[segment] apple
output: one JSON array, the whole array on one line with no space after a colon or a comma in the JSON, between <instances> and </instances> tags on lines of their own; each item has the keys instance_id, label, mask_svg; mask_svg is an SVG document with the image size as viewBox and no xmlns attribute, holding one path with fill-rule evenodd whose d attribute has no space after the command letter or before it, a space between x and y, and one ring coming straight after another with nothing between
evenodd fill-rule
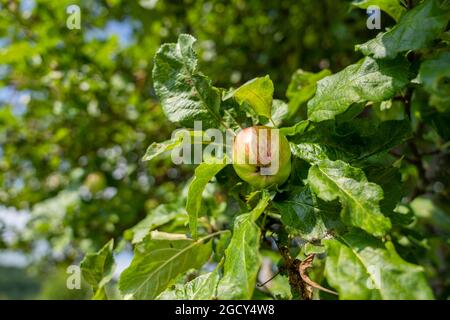
<instances>
[{"instance_id":1,"label":"apple","mask_svg":"<svg viewBox=\"0 0 450 320\"><path fill-rule=\"evenodd\" d=\"M84 186L92 193L94 194L102 190L106 187L106 179L103 173L99 172L93 172L89 174L88 175L84 182Z\"/></svg>"},{"instance_id":2,"label":"apple","mask_svg":"<svg viewBox=\"0 0 450 320\"><path fill-rule=\"evenodd\" d=\"M244 129L238 133L234 140L232 157L234 169L239 177L251 185L258 188L262 188L274 185L280 185L286 181L290 174L291 170L291 153L289 143L285 136L277 129L264 126L255 126Z\"/></svg>"}]
</instances>

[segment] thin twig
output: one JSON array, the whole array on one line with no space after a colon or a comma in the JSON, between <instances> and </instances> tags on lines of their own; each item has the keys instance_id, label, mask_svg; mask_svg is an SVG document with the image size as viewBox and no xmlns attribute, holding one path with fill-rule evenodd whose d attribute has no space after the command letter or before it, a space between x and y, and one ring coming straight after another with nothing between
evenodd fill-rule
<instances>
[{"instance_id":1,"label":"thin twig","mask_svg":"<svg viewBox=\"0 0 450 320\"><path fill-rule=\"evenodd\" d=\"M280 274L280 270L278 271L272 276L267 280L266 281L262 283L258 283L256 284L258 288L259 287L263 287L268 283L274 279L274 278Z\"/></svg>"}]
</instances>

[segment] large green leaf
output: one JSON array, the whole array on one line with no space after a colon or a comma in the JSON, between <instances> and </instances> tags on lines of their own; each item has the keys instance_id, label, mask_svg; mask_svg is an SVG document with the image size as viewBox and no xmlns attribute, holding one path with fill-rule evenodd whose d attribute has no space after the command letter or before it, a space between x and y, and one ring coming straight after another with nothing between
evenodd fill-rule
<instances>
[{"instance_id":1,"label":"large green leaf","mask_svg":"<svg viewBox=\"0 0 450 320\"><path fill-rule=\"evenodd\" d=\"M406 12L406 8L400 4L400 0L356 0L351 4L359 8L366 9L371 6L378 6L382 10L391 16L394 20L398 21L402 15Z\"/></svg>"},{"instance_id":2,"label":"large green leaf","mask_svg":"<svg viewBox=\"0 0 450 320\"><path fill-rule=\"evenodd\" d=\"M432 59L426 60L421 64L417 78L417 80L423 84L425 90L431 95L430 104L434 106L441 111L445 111L450 110L450 86L446 80L450 78L450 52L442 52Z\"/></svg>"},{"instance_id":3,"label":"large green leaf","mask_svg":"<svg viewBox=\"0 0 450 320\"><path fill-rule=\"evenodd\" d=\"M396 252L392 242L384 243L362 232L353 232L342 237L338 240L323 240L327 250L325 273L328 283L338 291L340 299L399 299L403 300L412 299L433 299L433 294L426 280L422 267L406 262Z\"/></svg>"},{"instance_id":4,"label":"large green leaf","mask_svg":"<svg viewBox=\"0 0 450 320\"><path fill-rule=\"evenodd\" d=\"M231 92L224 97L225 100L233 96L237 101L241 104L245 102L249 104L254 110L258 115L263 116L267 118L271 118L272 114L272 105L274 89L273 83L268 75L264 77L259 77L249 81L237 89Z\"/></svg>"},{"instance_id":5,"label":"large green leaf","mask_svg":"<svg viewBox=\"0 0 450 320\"><path fill-rule=\"evenodd\" d=\"M378 102L390 99L394 94L408 84L408 63L403 59L377 61L369 57L367 57L354 64L349 66L338 73L320 80L317 85L317 92L314 98L308 102L308 118L313 121L318 122L335 118L336 115L343 113L354 103L362 103L368 101Z\"/></svg>"},{"instance_id":6,"label":"large green leaf","mask_svg":"<svg viewBox=\"0 0 450 320\"><path fill-rule=\"evenodd\" d=\"M390 229L391 225L390 220L383 215L380 210L379 203L383 197L383 190L378 185L368 182L366 177L361 169L355 168L340 160L336 161L322 160L310 168L308 175L308 183L314 192L322 199L327 201L331 201L338 198L342 206L341 217L343 222L348 225L358 227L376 236L383 236Z\"/></svg>"},{"instance_id":7,"label":"large green leaf","mask_svg":"<svg viewBox=\"0 0 450 320\"><path fill-rule=\"evenodd\" d=\"M205 76L197 70L197 58L193 49L195 38L189 35L183 34L178 37L178 43L163 44L155 55L153 77L155 90L161 102L164 111L169 120L174 122L178 122L187 127L193 127L195 120L202 121L203 128L219 128L222 124L221 116L219 111L221 99L219 90L211 85L211 81Z\"/></svg>"},{"instance_id":8,"label":"large green leaf","mask_svg":"<svg viewBox=\"0 0 450 320\"><path fill-rule=\"evenodd\" d=\"M220 280L218 288L218 295L220 299L250 299L253 293L259 268L261 261L259 250L261 232L255 221L267 207L269 199L265 193L262 198L254 209L248 213L240 215L235 219L232 238L225 252L225 258L223 278Z\"/></svg>"},{"instance_id":9,"label":"large green leaf","mask_svg":"<svg viewBox=\"0 0 450 320\"><path fill-rule=\"evenodd\" d=\"M94 293L93 299L98 299L102 300L107 298L104 287L112 278L115 267L113 252L114 241L112 238L105 246L95 253L87 253L83 260L81 261L80 266L84 280L92 286Z\"/></svg>"},{"instance_id":10,"label":"large green leaf","mask_svg":"<svg viewBox=\"0 0 450 320\"><path fill-rule=\"evenodd\" d=\"M388 150L402 143L411 137L411 126L409 120L393 120L381 122L379 125L375 126L370 125L370 120L362 124L361 128L356 128L357 133L361 139L361 143L358 147L358 153L357 160L359 161ZM352 124L357 125L354 121Z\"/></svg>"},{"instance_id":11,"label":"large green leaf","mask_svg":"<svg viewBox=\"0 0 450 320\"><path fill-rule=\"evenodd\" d=\"M369 158L386 152L392 148L408 139L411 135L410 121L406 120L392 120L379 123L373 121L373 119L360 119L358 118L341 124L331 121L327 121L311 124L306 132L291 139L291 150L294 155L310 163L314 163L323 159L337 160L340 159L360 167L362 162Z\"/></svg>"},{"instance_id":12,"label":"large green leaf","mask_svg":"<svg viewBox=\"0 0 450 320\"><path fill-rule=\"evenodd\" d=\"M303 142L298 144L290 143L290 145L292 154L297 157L308 162L308 163L313 164L326 159L332 160L343 159L351 158L351 155L346 153L342 151L337 148L331 147L325 144L307 142Z\"/></svg>"},{"instance_id":13,"label":"large green leaf","mask_svg":"<svg viewBox=\"0 0 450 320\"><path fill-rule=\"evenodd\" d=\"M217 297L217 288L220 278L219 270L220 268L220 264L214 271L201 275L190 281L185 284L176 284L174 287L163 292L158 296L158 299L163 300L211 300Z\"/></svg>"},{"instance_id":14,"label":"large green leaf","mask_svg":"<svg viewBox=\"0 0 450 320\"><path fill-rule=\"evenodd\" d=\"M205 163L200 164L195 171L194 178L189 186L188 195L186 206L186 209L189 215L189 225L192 236L195 238L197 237L197 221L200 211L201 211L202 197L203 190L205 189L206 185L216 174L226 166L226 163Z\"/></svg>"},{"instance_id":15,"label":"large green leaf","mask_svg":"<svg viewBox=\"0 0 450 320\"><path fill-rule=\"evenodd\" d=\"M315 196L311 191L309 187L296 187L295 189L288 191L289 194L287 198L281 198L279 202L273 202L274 207L280 211L281 215L281 220L287 229L300 236L304 239L310 241L320 239L326 236L334 229L339 227L339 213L340 209L339 205L322 201Z\"/></svg>"},{"instance_id":16,"label":"large green leaf","mask_svg":"<svg viewBox=\"0 0 450 320\"><path fill-rule=\"evenodd\" d=\"M148 236L135 246L134 257L129 267L122 272L119 282L119 289L126 299L154 299L164 290L176 276L192 268L199 268L208 260L211 255L212 249L211 241L208 240L217 234L212 234L195 241L180 234L169 234L161 232L152 231Z\"/></svg>"},{"instance_id":17,"label":"large green leaf","mask_svg":"<svg viewBox=\"0 0 450 320\"><path fill-rule=\"evenodd\" d=\"M395 223L397 216L394 212L394 210L404 194L404 187L401 181L401 175L399 169L395 167L391 166L392 167L369 167L365 169L365 171L369 180L381 186L384 192L384 196L380 203L380 208L383 213L387 216L391 218L392 222Z\"/></svg>"},{"instance_id":18,"label":"large green leaf","mask_svg":"<svg viewBox=\"0 0 450 320\"><path fill-rule=\"evenodd\" d=\"M444 30L448 22L450 15L450 5L441 0L426 0L402 16L398 24L388 31L383 33L379 33L377 37L363 44L355 46L365 55L370 55L377 59L381 59L385 58L392 59L396 57L398 53L404 52L410 50L415 50L426 47L429 43L440 35Z\"/></svg>"},{"instance_id":19,"label":"large green leaf","mask_svg":"<svg viewBox=\"0 0 450 320\"><path fill-rule=\"evenodd\" d=\"M306 103L310 99L313 97L316 91L316 85L318 81L327 76L331 75L331 70L325 69L317 73L308 72L301 69L298 69L292 76L291 81L288 87L286 94L289 100L288 110L288 118L294 116L302 105Z\"/></svg>"}]
</instances>

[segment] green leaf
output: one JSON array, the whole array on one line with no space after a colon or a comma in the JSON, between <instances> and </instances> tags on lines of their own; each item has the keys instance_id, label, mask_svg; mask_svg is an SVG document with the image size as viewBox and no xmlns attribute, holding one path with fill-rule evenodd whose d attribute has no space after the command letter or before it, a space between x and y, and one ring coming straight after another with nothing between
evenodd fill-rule
<instances>
[{"instance_id":1,"label":"green leaf","mask_svg":"<svg viewBox=\"0 0 450 320\"><path fill-rule=\"evenodd\" d=\"M327 250L327 256L325 268L325 273L328 283L339 292L339 299L384 299L388 300L393 299L407 300L424 299L433 299L433 294L426 280L422 267L404 261L397 253L392 243L387 241L384 245L381 241L362 232L355 232L344 236L339 240L323 240Z\"/></svg>"},{"instance_id":2,"label":"green leaf","mask_svg":"<svg viewBox=\"0 0 450 320\"><path fill-rule=\"evenodd\" d=\"M156 231L152 231L148 236L135 246L134 257L129 267L122 272L119 282L119 288L125 299L153 299L167 287L176 276L192 268L198 269L211 257L212 247L211 241L207 241L218 233L211 234L196 241L188 238L184 235L178 234L170 234Z\"/></svg>"},{"instance_id":3,"label":"green leaf","mask_svg":"<svg viewBox=\"0 0 450 320\"><path fill-rule=\"evenodd\" d=\"M310 123L307 129L301 134L293 137L290 140L291 151L294 156L312 164L324 159L339 160L337 159L348 161L354 158L357 154L357 148L358 142L351 138L351 134L346 126L343 131L340 126L334 121L329 120L318 123Z\"/></svg>"},{"instance_id":4,"label":"green leaf","mask_svg":"<svg viewBox=\"0 0 450 320\"><path fill-rule=\"evenodd\" d=\"M288 119L296 114L300 107L313 97L316 91L316 85L318 81L327 76L331 75L331 70L325 69L317 73L308 72L301 69L298 69L292 76L291 81L288 87L286 94L289 100L288 109Z\"/></svg>"},{"instance_id":5,"label":"green leaf","mask_svg":"<svg viewBox=\"0 0 450 320\"><path fill-rule=\"evenodd\" d=\"M358 227L376 236L383 236L391 227L390 220L381 213L379 203L383 197L383 190L378 185L368 182L366 177L361 169L355 168L340 160L336 161L323 160L312 166L309 171L308 176L308 183L313 191L320 198L326 201L331 201L338 198L342 206L341 217L343 222L348 225Z\"/></svg>"},{"instance_id":6,"label":"green leaf","mask_svg":"<svg viewBox=\"0 0 450 320\"><path fill-rule=\"evenodd\" d=\"M450 86L446 80L450 78L450 52L442 52L432 59L424 61L421 65L418 73L417 80L423 84L425 90L431 95L430 104L436 107L438 110L443 111L450 110Z\"/></svg>"},{"instance_id":7,"label":"green leaf","mask_svg":"<svg viewBox=\"0 0 450 320\"><path fill-rule=\"evenodd\" d=\"M308 102L308 117L310 121L318 122L335 118L336 115L343 113L354 103L362 103L368 101L378 102L390 99L398 91L408 84L408 63L403 59L398 59L394 61L378 61L367 57L354 64L349 66L338 73L320 80L317 85L317 92L315 97Z\"/></svg>"},{"instance_id":8,"label":"green leaf","mask_svg":"<svg viewBox=\"0 0 450 320\"><path fill-rule=\"evenodd\" d=\"M164 112L170 121L177 122L186 127L193 127L194 121L202 121L203 128L217 128L223 125L221 120L221 116L219 111L221 99L219 90L211 85L211 81L205 76L197 70L197 58L192 46L196 39L189 35L183 34L178 37L178 43L163 44L155 55L153 74L154 85L156 93L161 101Z\"/></svg>"},{"instance_id":9,"label":"green leaf","mask_svg":"<svg viewBox=\"0 0 450 320\"><path fill-rule=\"evenodd\" d=\"M411 50L416 50L426 47L430 42L438 37L444 30L448 22L450 15L450 5L444 1L438 0L426 0L417 6L403 15L398 24L388 31L383 33L379 33L376 38L355 47L367 56L372 56L377 59L382 59L386 58L391 59L395 58L399 53Z\"/></svg>"},{"instance_id":10,"label":"green leaf","mask_svg":"<svg viewBox=\"0 0 450 320\"><path fill-rule=\"evenodd\" d=\"M352 1L352 5L362 9L366 9L371 6L377 6L383 11L390 15L395 21L399 21L400 17L406 12L406 8L401 5L399 0L357 0L353 2Z\"/></svg>"},{"instance_id":11,"label":"green leaf","mask_svg":"<svg viewBox=\"0 0 450 320\"><path fill-rule=\"evenodd\" d=\"M326 252L326 248L324 246L320 246L312 244L312 243L309 242L305 244L302 250L305 256L307 256L311 254L322 254Z\"/></svg>"},{"instance_id":12,"label":"green leaf","mask_svg":"<svg viewBox=\"0 0 450 320\"><path fill-rule=\"evenodd\" d=\"M274 123L277 127L282 124L283 120L287 118L288 109L288 105L283 101L278 99L274 99L273 101L272 112L271 120L268 122L264 124L268 126L273 126Z\"/></svg>"},{"instance_id":13,"label":"green leaf","mask_svg":"<svg viewBox=\"0 0 450 320\"><path fill-rule=\"evenodd\" d=\"M94 293L93 299L98 300L107 299L106 293L104 287L112 278L115 268L113 253L114 241L112 238L109 242L96 253L87 253L83 260L81 261L80 266L84 280L92 286Z\"/></svg>"},{"instance_id":14,"label":"green leaf","mask_svg":"<svg viewBox=\"0 0 450 320\"><path fill-rule=\"evenodd\" d=\"M316 195L312 193L309 187L298 187L289 191L288 198L282 198L278 201L273 202L273 206L281 212L281 220L285 226L295 234L300 236L303 240L311 241L321 239L329 234L331 230L339 227L339 215L340 207L333 203L328 203L317 199Z\"/></svg>"},{"instance_id":15,"label":"green leaf","mask_svg":"<svg viewBox=\"0 0 450 320\"><path fill-rule=\"evenodd\" d=\"M345 159L351 156L343 152L336 148L331 147L324 144L316 143L304 142L299 144L290 143L291 151L294 156L306 161L311 164L314 164L322 160L330 160Z\"/></svg>"},{"instance_id":16,"label":"green leaf","mask_svg":"<svg viewBox=\"0 0 450 320\"><path fill-rule=\"evenodd\" d=\"M226 166L226 163L205 163L200 164L195 171L194 178L189 186L188 195L186 206L187 211L189 216L189 225L191 233L193 238L197 238L197 221L199 214L201 210L202 198L202 194L208 182L221 170Z\"/></svg>"},{"instance_id":17,"label":"green leaf","mask_svg":"<svg viewBox=\"0 0 450 320\"><path fill-rule=\"evenodd\" d=\"M255 111L258 115L263 116L270 119L272 115L272 104L274 89L273 83L268 75L264 77L259 77L251 80L247 82L235 90L226 95L223 99L227 99L233 97L241 104L245 102L249 104Z\"/></svg>"},{"instance_id":18,"label":"green leaf","mask_svg":"<svg viewBox=\"0 0 450 320\"><path fill-rule=\"evenodd\" d=\"M221 265L218 265L214 271L201 275L183 285L177 284L172 288L165 291L160 294L157 299L162 300L211 300L216 298L217 294L217 288L220 278L219 270Z\"/></svg>"},{"instance_id":19,"label":"green leaf","mask_svg":"<svg viewBox=\"0 0 450 320\"><path fill-rule=\"evenodd\" d=\"M222 120L231 130L238 131L246 127L252 126L253 124L252 118L248 116L247 111L251 110L254 115L256 120L257 116L256 113L246 104L241 105L234 99L228 99L221 102L221 108L223 112L223 116Z\"/></svg>"},{"instance_id":20,"label":"green leaf","mask_svg":"<svg viewBox=\"0 0 450 320\"><path fill-rule=\"evenodd\" d=\"M372 125L367 126L368 132L363 132L364 128L357 129L363 143L361 145L358 151L359 155L357 158L359 160L367 158L382 152L387 151L409 139L412 135L410 122L406 120L395 121L395 120L381 122L377 127L370 126ZM366 123L362 123L362 127L364 127ZM371 121L369 120L366 124L367 124Z\"/></svg>"},{"instance_id":21,"label":"green leaf","mask_svg":"<svg viewBox=\"0 0 450 320\"><path fill-rule=\"evenodd\" d=\"M149 235L149 232L163 225L180 216L187 216L183 208L181 208L179 204L175 203L169 204L162 204L157 207L142 220L137 224L133 227L128 230L132 232L132 238L131 242L134 244L139 242L143 240L145 236Z\"/></svg>"},{"instance_id":22,"label":"green leaf","mask_svg":"<svg viewBox=\"0 0 450 320\"><path fill-rule=\"evenodd\" d=\"M142 159L142 161L149 161L156 157L157 156L165 152L172 150L177 147L181 145L183 141L183 136L181 135L177 135L177 136L169 140L160 143L156 142L153 142L147 149L145 154Z\"/></svg>"},{"instance_id":23,"label":"green leaf","mask_svg":"<svg viewBox=\"0 0 450 320\"><path fill-rule=\"evenodd\" d=\"M404 187L401 181L401 175L399 169L392 166L387 168L383 167L370 167L365 169L365 171L369 180L381 186L384 192L384 198L380 202L380 208L383 213L390 218L394 224L397 215L393 212L404 193Z\"/></svg>"},{"instance_id":24,"label":"green leaf","mask_svg":"<svg viewBox=\"0 0 450 320\"><path fill-rule=\"evenodd\" d=\"M365 119L358 118L341 124L330 121L326 121L318 123L313 123L309 126L307 131L293 138L291 144L291 151L293 155L310 163L315 163L323 159L338 160L343 160L357 167L363 167L366 161L375 156L383 154L387 151L411 137L411 130L409 120L376 122L369 118Z\"/></svg>"},{"instance_id":25,"label":"green leaf","mask_svg":"<svg viewBox=\"0 0 450 320\"><path fill-rule=\"evenodd\" d=\"M257 205L251 212L240 215L235 219L232 238L225 252L225 259L223 276L219 283L218 290L218 297L221 299L250 299L253 293L259 268L261 263L261 257L259 251L261 232L255 221L267 207L269 198L265 192Z\"/></svg>"},{"instance_id":26,"label":"green leaf","mask_svg":"<svg viewBox=\"0 0 450 320\"><path fill-rule=\"evenodd\" d=\"M309 125L310 122L307 120L303 120L290 127L286 127L280 128L280 132L284 134L286 136L293 136L304 133L307 129Z\"/></svg>"}]
</instances>

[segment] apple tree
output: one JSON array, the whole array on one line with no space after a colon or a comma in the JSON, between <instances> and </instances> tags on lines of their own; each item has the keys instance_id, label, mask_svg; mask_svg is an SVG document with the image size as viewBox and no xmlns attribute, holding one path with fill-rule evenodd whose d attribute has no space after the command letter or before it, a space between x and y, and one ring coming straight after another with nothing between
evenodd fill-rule
<instances>
[{"instance_id":1,"label":"apple tree","mask_svg":"<svg viewBox=\"0 0 450 320\"><path fill-rule=\"evenodd\" d=\"M261 129L279 130L281 141L273 152L279 155L281 166L270 181L260 175L261 163L243 165L221 161L200 163L176 202L159 206L125 235L134 247L134 258L121 275L117 286L125 299L316 299L431 299L448 295L448 288L435 285L448 258L449 217L446 213L450 177L448 169L449 70L450 62L448 27L450 8L448 1L427 0L405 7L398 3L386 8L383 1L371 1L393 16L397 23L389 30L380 32L375 38L356 46L361 59L333 74L327 70L316 73L299 70L293 74L287 93L288 102L273 98L274 84L269 76L256 78L237 88L225 89L218 87L200 70L194 47L195 37L181 34L176 43L163 44L155 55L153 73L154 87L168 120L191 130L193 136L205 134L194 130L194 121L201 121L205 130L213 128L236 135L233 148L234 153L248 153ZM104 280L113 264L113 246L109 242L102 250L85 258L81 265L96 267L97 278L90 280L99 299L107 296ZM168 153L182 143L179 138L149 145L144 158L151 161Z\"/></svg>"}]
</instances>

